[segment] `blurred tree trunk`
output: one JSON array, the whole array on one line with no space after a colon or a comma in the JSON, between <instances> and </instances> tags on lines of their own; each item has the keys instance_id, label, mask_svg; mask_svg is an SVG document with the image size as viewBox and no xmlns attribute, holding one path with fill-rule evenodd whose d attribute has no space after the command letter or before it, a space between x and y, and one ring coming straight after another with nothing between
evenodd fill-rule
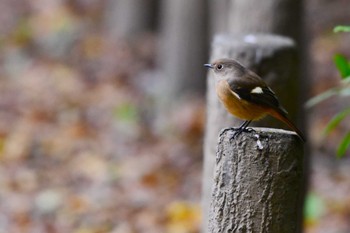
<instances>
[{"instance_id":1,"label":"blurred tree trunk","mask_svg":"<svg viewBox=\"0 0 350 233\"><path fill-rule=\"evenodd\" d=\"M211 37L217 33L222 33L227 32L228 24L228 15L230 3L230 0L216 0L214 1L209 1L209 6L210 20L209 25L210 23L210 35Z\"/></svg>"},{"instance_id":2,"label":"blurred tree trunk","mask_svg":"<svg viewBox=\"0 0 350 233\"><path fill-rule=\"evenodd\" d=\"M208 30L207 23L208 16L207 1L199 0L163 0L161 8L161 24L160 47L158 59L161 71L164 78L164 86L163 95L165 103L169 103L183 96L200 94L204 96L205 88L205 70L202 65L207 61Z\"/></svg>"},{"instance_id":3,"label":"blurred tree trunk","mask_svg":"<svg viewBox=\"0 0 350 233\"><path fill-rule=\"evenodd\" d=\"M156 24L157 12L158 0L108 0L107 4L106 23L109 31L113 37L128 39L136 37L147 31L154 30Z\"/></svg>"}]
</instances>

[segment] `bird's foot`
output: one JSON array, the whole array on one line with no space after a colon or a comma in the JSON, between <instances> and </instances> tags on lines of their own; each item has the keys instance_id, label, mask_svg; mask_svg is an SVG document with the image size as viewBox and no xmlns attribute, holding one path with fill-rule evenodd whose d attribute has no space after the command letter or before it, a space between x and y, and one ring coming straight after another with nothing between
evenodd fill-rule
<instances>
[{"instance_id":1,"label":"bird's foot","mask_svg":"<svg viewBox=\"0 0 350 233\"><path fill-rule=\"evenodd\" d=\"M246 120L248 121L243 122L243 124L241 124L239 128L238 127L230 138L230 141L233 140L233 139L244 131L249 131L254 129L248 128L248 126L251 122L251 120Z\"/></svg>"},{"instance_id":2,"label":"bird's foot","mask_svg":"<svg viewBox=\"0 0 350 233\"><path fill-rule=\"evenodd\" d=\"M238 129L234 127L228 127L230 128L225 128L220 131L219 136L220 137L225 133L230 130L236 131L234 130Z\"/></svg>"},{"instance_id":3,"label":"bird's foot","mask_svg":"<svg viewBox=\"0 0 350 233\"><path fill-rule=\"evenodd\" d=\"M235 131L231 136L229 140L232 141L235 137L239 135L243 132L256 132L253 128L243 127L244 128L239 128L235 130Z\"/></svg>"},{"instance_id":4,"label":"bird's foot","mask_svg":"<svg viewBox=\"0 0 350 233\"><path fill-rule=\"evenodd\" d=\"M220 137L226 132L230 130L232 130L234 131L232 135L231 135L229 140L231 141L232 140L237 136L243 132L251 132L255 131L254 129L250 128L248 128L248 125L252 122L249 120L244 122L242 122L244 123L237 128L233 127L223 129L219 134L219 138Z\"/></svg>"},{"instance_id":5,"label":"bird's foot","mask_svg":"<svg viewBox=\"0 0 350 233\"><path fill-rule=\"evenodd\" d=\"M256 132L256 130L252 128L248 128L248 127L242 131L249 132Z\"/></svg>"}]
</instances>

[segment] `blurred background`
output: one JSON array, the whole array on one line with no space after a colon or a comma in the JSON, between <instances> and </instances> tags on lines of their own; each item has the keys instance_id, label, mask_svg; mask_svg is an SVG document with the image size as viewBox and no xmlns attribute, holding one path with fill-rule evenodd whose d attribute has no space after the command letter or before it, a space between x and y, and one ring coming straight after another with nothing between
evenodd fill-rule
<instances>
[{"instance_id":1,"label":"blurred background","mask_svg":"<svg viewBox=\"0 0 350 233\"><path fill-rule=\"evenodd\" d=\"M201 225L201 185L203 140L206 112L205 91L206 71L201 64L209 62L210 43L215 33L223 31L224 26L219 16L224 17L227 1L209 2L204 1L136 0L0 0L0 233L68 232L81 233L198 233ZM309 143L311 155L310 184L306 204L305 233L350 233L350 161L349 150L341 160L336 158L336 148L343 136L350 128L349 120L344 120L334 132L325 138L321 132L332 116L349 105L346 99L332 98L312 108L307 108ZM350 8L348 0L304 0L304 22L307 76L309 84L308 98L339 84L340 77L333 63L333 55L338 52L350 57L350 33L335 34L332 30L338 24L349 24Z\"/></svg>"}]
</instances>

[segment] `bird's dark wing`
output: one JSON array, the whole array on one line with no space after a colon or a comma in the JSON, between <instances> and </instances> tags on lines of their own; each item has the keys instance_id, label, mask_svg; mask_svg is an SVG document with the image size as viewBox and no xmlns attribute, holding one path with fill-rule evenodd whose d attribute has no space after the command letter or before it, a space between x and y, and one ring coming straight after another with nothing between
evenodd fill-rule
<instances>
[{"instance_id":1,"label":"bird's dark wing","mask_svg":"<svg viewBox=\"0 0 350 233\"><path fill-rule=\"evenodd\" d=\"M279 111L281 114L286 115L287 113L285 109L281 106L275 94L266 84L261 78L254 73L248 73L244 75L245 77L237 79L233 78L228 80L228 82L232 91L237 94L240 98L249 102L254 103L258 105L262 105Z\"/></svg>"}]
</instances>

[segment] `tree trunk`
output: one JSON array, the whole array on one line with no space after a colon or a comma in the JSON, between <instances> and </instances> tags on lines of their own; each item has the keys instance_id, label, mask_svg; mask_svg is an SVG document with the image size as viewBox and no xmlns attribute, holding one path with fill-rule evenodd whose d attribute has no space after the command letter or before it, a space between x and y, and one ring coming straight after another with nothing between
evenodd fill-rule
<instances>
[{"instance_id":1,"label":"tree trunk","mask_svg":"<svg viewBox=\"0 0 350 233\"><path fill-rule=\"evenodd\" d=\"M276 93L280 101L290 114L290 118L297 124L300 114L298 100L299 86L298 65L295 45L292 40L284 37L259 34L261 35L235 36L219 35L215 37L212 47L211 61L221 58L232 58L237 60L260 75ZM202 201L203 205L203 224L207 224L208 220L208 213L211 194L213 172L215 161L215 156L217 136L221 129L227 127L238 126L242 122L229 114L220 103L215 91L215 85L213 73L209 71L207 81L207 119L204 143L204 161ZM283 123L271 118L266 118L251 125L262 126L269 126L280 128L287 128Z\"/></svg>"},{"instance_id":2,"label":"tree trunk","mask_svg":"<svg viewBox=\"0 0 350 233\"><path fill-rule=\"evenodd\" d=\"M219 138L213 191L210 211L209 232L214 233L257 232L282 233L293 233L297 232L300 203L302 190L303 144L296 134L289 131L260 128L255 128L256 131L244 132L230 141L233 130L228 130Z\"/></svg>"},{"instance_id":3,"label":"tree trunk","mask_svg":"<svg viewBox=\"0 0 350 233\"><path fill-rule=\"evenodd\" d=\"M107 5L106 21L106 25L112 37L120 38L125 39L134 39L142 34L155 28L157 13L156 15L158 0L108 0Z\"/></svg>"},{"instance_id":4,"label":"tree trunk","mask_svg":"<svg viewBox=\"0 0 350 233\"><path fill-rule=\"evenodd\" d=\"M207 23L208 16L207 1L199 0L164 0L162 6L162 12L161 19L162 19L160 40L159 62L160 68L165 81L163 93L163 97L167 103L171 102L187 95L192 95L199 94L204 95L205 89L205 70L202 65L207 61L208 30Z\"/></svg>"},{"instance_id":5,"label":"tree trunk","mask_svg":"<svg viewBox=\"0 0 350 233\"><path fill-rule=\"evenodd\" d=\"M228 28L228 15L230 7L230 0L217 0L213 1L209 1L210 23L209 21L210 27L210 35L211 37L216 34L219 33L226 33Z\"/></svg>"}]
</instances>

